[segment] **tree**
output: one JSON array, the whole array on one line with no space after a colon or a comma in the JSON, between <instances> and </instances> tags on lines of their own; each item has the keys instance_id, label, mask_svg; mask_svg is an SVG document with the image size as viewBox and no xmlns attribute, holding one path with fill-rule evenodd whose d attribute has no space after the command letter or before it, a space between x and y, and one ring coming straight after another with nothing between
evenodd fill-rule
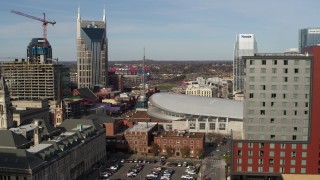
<instances>
[{"instance_id":1,"label":"tree","mask_svg":"<svg viewBox=\"0 0 320 180\"><path fill-rule=\"evenodd\" d=\"M186 158L184 157L189 157L190 155L190 147L189 146L185 146L180 149L181 155L181 157Z\"/></svg>"},{"instance_id":2,"label":"tree","mask_svg":"<svg viewBox=\"0 0 320 180\"><path fill-rule=\"evenodd\" d=\"M214 140L216 144L220 144L222 140L223 136L221 133L215 133L214 136L215 137Z\"/></svg>"},{"instance_id":3,"label":"tree","mask_svg":"<svg viewBox=\"0 0 320 180\"><path fill-rule=\"evenodd\" d=\"M151 152L154 153L154 154L156 157L159 153L160 148L158 144L152 143L151 146Z\"/></svg>"},{"instance_id":4,"label":"tree","mask_svg":"<svg viewBox=\"0 0 320 180\"><path fill-rule=\"evenodd\" d=\"M196 155L198 158L202 158L203 154L204 154L204 150L200 148L197 148L196 151Z\"/></svg>"},{"instance_id":5,"label":"tree","mask_svg":"<svg viewBox=\"0 0 320 180\"><path fill-rule=\"evenodd\" d=\"M172 147L168 146L164 149L166 149L166 152L168 157L172 157L174 154L174 149Z\"/></svg>"},{"instance_id":6,"label":"tree","mask_svg":"<svg viewBox=\"0 0 320 180\"><path fill-rule=\"evenodd\" d=\"M214 139L214 134L212 133L208 133L207 136L208 139L211 143Z\"/></svg>"}]
</instances>

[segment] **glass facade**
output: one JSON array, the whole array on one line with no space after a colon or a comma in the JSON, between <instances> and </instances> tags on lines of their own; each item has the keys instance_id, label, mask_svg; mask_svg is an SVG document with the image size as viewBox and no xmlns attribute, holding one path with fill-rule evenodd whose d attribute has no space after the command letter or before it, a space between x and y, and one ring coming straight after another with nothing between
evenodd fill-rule
<instances>
[{"instance_id":1,"label":"glass facade","mask_svg":"<svg viewBox=\"0 0 320 180\"><path fill-rule=\"evenodd\" d=\"M308 28L304 29L300 29L299 34L299 49L301 53L305 47L316 45L320 44L320 28Z\"/></svg>"},{"instance_id":2,"label":"glass facade","mask_svg":"<svg viewBox=\"0 0 320 180\"><path fill-rule=\"evenodd\" d=\"M234 55L233 68L234 66L233 73L233 92L243 92L244 82L244 61L241 56L252 56L256 53L258 52L256 39L254 34L240 34L236 36L236 41L234 51Z\"/></svg>"}]
</instances>

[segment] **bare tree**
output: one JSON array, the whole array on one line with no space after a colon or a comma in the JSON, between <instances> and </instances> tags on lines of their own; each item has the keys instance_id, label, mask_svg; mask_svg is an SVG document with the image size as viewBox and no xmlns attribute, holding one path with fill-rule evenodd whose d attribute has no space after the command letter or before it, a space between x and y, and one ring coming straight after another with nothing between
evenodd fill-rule
<instances>
[{"instance_id":1,"label":"bare tree","mask_svg":"<svg viewBox=\"0 0 320 180\"><path fill-rule=\"evenodd\" d=\"M174 149L172 147L168 146L164 149L166 149L166 152L168 157L172 157L174 154Z\"/></svg>"},{"instance_id":2,"label":"bare tree","mask_svg":"<svg viewBox=\"0 0 320 180\"><path fill-rule=\"evenodd\" d=\"M152 143L151 146L151 152L154 153L154 154L156 157L159 153L160 148L158 144Z\"/></svg>"},{"instance_id":3,"label":"bare tree","mask_svg":"<svg viewBox=\"0 0 320 180\"><path fill-rule=\"evenodd\" d=\"M185 146L180 149L181 155L181 157L186 158L184 157L189 157L190 155L190 147L189 146Z\"/></svg>"},{"instance_id":4,"label":"bare tree","mask_svg":"<svg viewBox=\"0 0 320 180\"><path fill-rule=\"evenodd\" d=\"M196 150L196 154L198 158L202 158L203 154L204 154L204 150L200 148L197 148Z\"/></svg>"}]
</instances>

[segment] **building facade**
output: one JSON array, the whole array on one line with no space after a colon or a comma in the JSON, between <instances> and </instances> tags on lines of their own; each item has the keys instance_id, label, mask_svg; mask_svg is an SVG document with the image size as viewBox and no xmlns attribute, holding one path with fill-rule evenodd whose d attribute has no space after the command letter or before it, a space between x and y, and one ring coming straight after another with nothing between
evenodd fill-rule
<instances>
[{"instance_id":1,"label":"building facade","mask_svg":"<svg viewBox=\"0 0 320 180\"><path fill-rule=\"evenodd\" d=\"M253 55L258 52L257 44L256 39L254 34L240 34L236 36L236 41L234 49L233 73L233 91L234 93L239 92L243 92L244 84L244 61L242 57L243 56L249 56Z\"/></svg>"},{"instance_id":2,"label":"building facade","mask_svg":"<svg viewBox=\"0 0 320 180\"><path fill-rule=\"evenodd\" d=\"M320 73L316 70L320 68L320 46L315 46L305 50L310 54L260 54L244 57L246 65L244 112L244 139L240 140L233 140L232 151L233 151L232 166L231 170L233 179L280 179L282 174L316 174L320 173L320 153L319 148L320 142L319 138L320 134L318 130L320 113L317 109L320 104L317 99L319 95L320 86L319 85Z\"/></svg>"},{"instance_id":3,"label":"building facade","mask_svg":"<svg viewBox=\"0 0 320 180\"><path fill-rule=\"evenodd\" d=\"M154 138L153 139L154 135L152 134L158 130L158 124L156 123L142 122L140 122L127 129L124 133L125 140L126 140L129 147L129 150L134 151L140 154L145 154L149 153L149 147Z\"/></svg>"},{"instance_id":4,"label":"building facade","mask_svg":"<svg viewBox=\"0 0 320 180\"><path fill-rule=\"evenodd\" d=\"M106 27L106 16L104 11L103 20L101 21L97 21L85 20L81 19L80 13L80 9L78 9L77 28L77 66L78 88L85 88L85 87L93 89L95 85L105 87L108 85L108 81L107 77L108 73L108 45Z\"/></svg>"},{"instance_id":5,"label":"building facade","mask_svg":"<svg viewBox=\"0 0 320 180\"><path fill-rule=\"evenodd\" d=\"M18 58L14 62L10 62L2 63L1 66L2 74L5 78L8 88L10 92L10 98L16 100L27 100L42 99L56 100L58 93L58 86L59 74L61 74L61 77L68 77L66 78L62 78L62 92L64 97L70 95L70 88L68 87L70 84L69 72L69 68L64 67L62 64L56 64L55 62L41 63L37 63L27 62L22 59L19 63Z\"/></svg>"},{"instance_id":6,"label":"building facade","mask_svg":"<svg viewBox=\"0 0 320 180\"><path fill-rule=\"evenodd\" d=\"M299 32L299 51L301 52L303 51L305 47L314 46L320 44L320 28L306 28L304 29L300 29Z\"/></svg>"},{"instance_id":7,"label":"building facade","mask_svg":"<svg viewBox=\"0 0 320 180\"><path fill-rule=\"evenodd\" d=\"M164 155L168 155L168 147L173 148L173 155L179 157L183 157L184 153L184 149L188 152L187 157L201 157L204 148L205 140L205 133L188 133L184 131L177 131L175 132L164 132L157 135L154 139L155 144L159 145L159 148L160 154Z\"/></svg>"}]
</instances>

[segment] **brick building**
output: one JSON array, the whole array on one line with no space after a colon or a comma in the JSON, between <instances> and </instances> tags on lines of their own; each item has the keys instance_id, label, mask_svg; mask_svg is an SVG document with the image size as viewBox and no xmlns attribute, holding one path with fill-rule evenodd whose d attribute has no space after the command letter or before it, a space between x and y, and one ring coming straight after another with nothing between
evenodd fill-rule
<instances>
[{"instance_id":1,"label":"brick building","mask_svg":"<svg viewBox=\"0 0 320 180\"><path fill-rule=\"evenodd\" d=\"M158 130L158 124L156 123L143 122L139 122L139 123L127 129L124 133L125 140L127 141L129 149L130 150L134 151L140 154L145 154L150 152L149 149L149 145L150 147L152 140L153 142L154 135Z\"/></svg>"},{"instance_id":2,"label":"brick building","mask_svg":"<svg viewBox=\"0 0 320 180\"><path fill-rule=\"evenodd\" d=\"M159 145L160 154L165 155L167 155L167 147L171 147L173 148L174 156L182 156L181 153L181 149L185 147L189 147L190 152L189 157L197 157L203 155L200 153L204 150L205 138L205 133L193 133L182 131L178 131L180 132L164 132L159 134L154 138L154 142Z\"/></svg>"},{"instance_id":3,"label":"brick building","mask_svg":"<svg viewBox=\"0 0 320 180\"><path fill-rule=\"evenodd\" d=\"M306 49L307 54L268 54L251 56L245 57L246 71L244 94L244 139L238 140L233 140L232 150L233 156L231 165L232 179L281 179L281 174L320 174L320 134L318 128L320 125L320 111L318 110L320 106L320 86L319 82L320 78L320 74L318 70L320 67L320 46L315 46Z\"/></svg>"}]
</instances>

